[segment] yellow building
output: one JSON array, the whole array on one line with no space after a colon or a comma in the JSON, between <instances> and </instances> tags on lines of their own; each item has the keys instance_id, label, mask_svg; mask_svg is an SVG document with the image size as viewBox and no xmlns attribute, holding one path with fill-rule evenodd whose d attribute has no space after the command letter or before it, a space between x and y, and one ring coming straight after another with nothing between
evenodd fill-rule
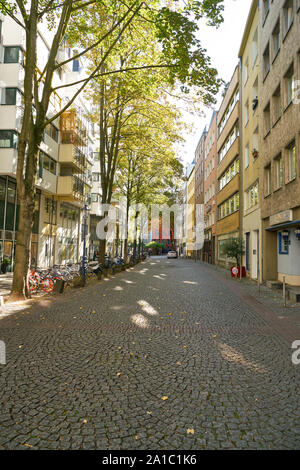
<instances>
[{"instance_id":1,"label":"yellow building","mask_svg":"<svg viewBox=\"0 0 300 470\"><path fill-rule=\"evenodd\" d=\"M187 204L188 204L186 212L186 255L190 257L194 255L194 248L195 236L194 232L195 222L195 168L194 165L188 176L187 189Z\"/></svg>"},{"instance_id":2,"label":"yellow building","mask_svg":"<svg viewBox=\"0 0 300 470\"><path fill-rule=\"evenodd\" d=\"M242 98L240 128L241 152L241 182L243 201L241 201L243 221L242 226L243 237L245 241L245 250L244 263L248 276L253 279L261 278L261 249L262 245L261 240L262 235L261 226L261 214L259 201L260 185L259 177L261 160L260 155L259 143L260 95L259 75L260 69L260 48L259 15L258 4L257 0L253 0L250 10L241 44L239 53L240 65L240 95Z\"/></svg>"}]
</instances>

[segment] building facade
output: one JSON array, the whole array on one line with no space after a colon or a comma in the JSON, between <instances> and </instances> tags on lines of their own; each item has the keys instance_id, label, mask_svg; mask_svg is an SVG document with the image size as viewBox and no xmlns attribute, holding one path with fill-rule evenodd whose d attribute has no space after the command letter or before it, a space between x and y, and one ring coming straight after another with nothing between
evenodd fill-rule
<instances>
[{"instance_id":1,"label":"building facade","mask_svg":"<svg viewBox=\"0 0 300 470\"><path fill-rule=\"evenodd\" d=\"M296 0L278 0L273 2L260 1L260 21L261 55L260 82L261 91L260 142L260 179L263 183L261 195L261 209L263 236L263 280L277 280L282 281L284 276L287 283L294 286L300 286L300 108L299 104L300 56L300 2Z\"/></svg>"},{"instance_id":2,"label":"building facade","mask_svg":"<svg viewBox=\"0 0 300 470\"><path fill-rule=\"evenodd\" d=\"M43 141L40 147L36 188L36 212L32 236L31 259L32 264L43 267L79 261L83 253L82 240L83 208L85 204L89 205L91 196L94 137L93 127L87 118L88 110L84 101L79 97L71 108L45 128ZM15 243L18 226L18 200L16 189L17 144L22 122L23 106L23 92L25 44L25 36L22 28L7 16L1 16L0 21L0 96L1 100L0 111L0 257L9 259L10 269L13 269ZM72 61L56 71L53 83L53 87L72 82L81 75L82 70L77 61ZM38 31L38 69L43 70L48 57L49 47L47 39L48 31ZM63 89L61 94L54 92L51 98L48 116L53 116L65 104L71 89ZM58 61L72 57L73 52L66 43L60 47Z\"/></svg>"},{"instance_id":3,"label":"building facade","mask_svg":"<svg viewBox=\"0 0 300 470\"><path fill-rule=\"evenodd\" d=\"M186 256L190 257L194 257L196 253L195 252L195 245L194 247L195 239L195 179L195 166L193 163L189 168L187 176L188 179L187 184L187 198L186 221Z\"/></svg>"},{"instance_id":4,"label":"building facade","mask_svg":"<svg viewBox=\"0 0 300 470\"><path fill-rule=\"evenodd\" d=\"M247 275L252 279L261 279L261 253L262 241L260 201L259 196L261 191L260 170L261 155L260 148L260 94L260 45L259 12L257 0L253 0L243 36L239 53L240 65L240 85L241 107L240 132L241 154L241 164L240 169L243 200L243 237L245 244L245 252L243 264L246 268Z\"/></svg>"},{"instance_id":5,"label":"building facade","mask_svg":"<svg viewBox=\"0 0 300 470\"><path fill-rule=\"evenodd\" d=\"M195 166L194 177L195 199L195 204L197 208L197 215L195 215L195 223L197 218L197 224L202 224L203 211L202 210L204 203L204 173L205 151L205 143L207 135L207 131L206 127L205 127L200 138L195 151ZM203 255L203 247L201 250L198 245L196 248L196 252L197 259L202 259ZM199 230L199 227L196 229Z\"/></svg>"},{"instance_id":6,"label":"building facade","mask_svg":"<svg viewBox=\"0 0 300 470\"><path fill-rule=\"evenodd\" d=\"M217 177L217 263L226 266L234 263L234 260L228 260L223 250L226 240L240 236L241 219L240 214L240 146L239 131L240 109L239 86L240 75L238 66L237 65L231 80L226 89L223 101L219 109L217 121L218 131L217 148L218 154Z\"/></svg>"},{"instance_id":7,"label":"building facade","mask_svg":"<svg viewBox=\"0 0 300 470\"><path fill-rule=\"evenodd\" d=\"M204 224L205 222L204 235L203 260L211 264L215 264L216 248L216 234L217 212L216 196L217 176L217 118L218 114L214 110L205 140L204 159Z\"/></svg>"}]
</instances>

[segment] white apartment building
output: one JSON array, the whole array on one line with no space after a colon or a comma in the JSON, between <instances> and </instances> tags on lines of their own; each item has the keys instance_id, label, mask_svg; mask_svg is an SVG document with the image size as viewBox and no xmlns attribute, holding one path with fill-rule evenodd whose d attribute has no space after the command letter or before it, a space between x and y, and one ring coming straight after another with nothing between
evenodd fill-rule
<instances>
[{"instance_id":1,"label":"white apartment building","mask_svg":"<svg viewBox=\"0 0 300 470\"><path fill-rule=\"evenodd\" d=\"M35 221L32 236L32 264L43 267L79 261L83 253L82 240L83 208L86 203L89 208L89 219L96 210L95 203L91 206L92 178L95 150L95 137L92 126L86 116L88 111L83 99L79 98L60 118L47 126L40 150L38 174L36 184L37 192ZM18 200L16 192L17 143L22 121L23 80L24 72L23 64L25 49L25 35L22 28L8 17L0 15L0 259L9 258L12 270L18 223ZM82 73L81 64L77 60L73 60L55 73L54 86L72 82ZM48 59L49 47L49 31L39 31L38 42L38 66L41 71ZM49 117L60 109L74 90L61 88L59 94L54 92L49 109ZM73 55L73 52L65 42L59 53L58 62ZM93 202L95 199L95 193L100 193L100 185L93 189ZM87 238L87 254L89 254L89 242ZM98 166L94 173L99 172Z\"/></svg>"}]
</instances>

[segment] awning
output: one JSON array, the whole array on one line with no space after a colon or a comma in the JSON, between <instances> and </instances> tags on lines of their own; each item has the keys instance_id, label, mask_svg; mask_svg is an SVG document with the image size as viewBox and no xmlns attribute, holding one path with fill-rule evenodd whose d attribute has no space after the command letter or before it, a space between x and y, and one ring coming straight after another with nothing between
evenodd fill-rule
<instances>
[{"instance_id":1,"label":"awning","mask_svg":"<svg viewBox=\"0 0 300 470\"><path fill-rule=\"evenodd\" d=\"M287 222L280 224L269 227L264 230L268 231L275 231L289 227L293 227L298 226L300 227L300 220L294 220L296 221Z\"/></svg>"}]
</instances>

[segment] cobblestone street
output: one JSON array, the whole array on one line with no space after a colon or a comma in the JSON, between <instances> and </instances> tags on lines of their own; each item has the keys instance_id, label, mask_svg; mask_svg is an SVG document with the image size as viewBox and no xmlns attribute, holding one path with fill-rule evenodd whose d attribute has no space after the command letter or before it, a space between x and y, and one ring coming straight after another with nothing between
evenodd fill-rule
<instances>
[{"instance_id":1,"label":"cobblestone street","mask_svg":"<svg viewBox=\"0 0 300 470\"><path fill-rule=\"evenodd\" d=\"M235 281L226 278L211 267L189 261L153 258L111 279L54 298L41 300L31 307L0 319L0 339L6 342L7 365L0 365L0 449L252 449L300 449L300 418L299 387L300 367L292 364L291 340L300 339L300 308L296 306L291 316L295 322L280 329L280 314L268 304L259 302Z\"/></svg>"}]
</instances>

